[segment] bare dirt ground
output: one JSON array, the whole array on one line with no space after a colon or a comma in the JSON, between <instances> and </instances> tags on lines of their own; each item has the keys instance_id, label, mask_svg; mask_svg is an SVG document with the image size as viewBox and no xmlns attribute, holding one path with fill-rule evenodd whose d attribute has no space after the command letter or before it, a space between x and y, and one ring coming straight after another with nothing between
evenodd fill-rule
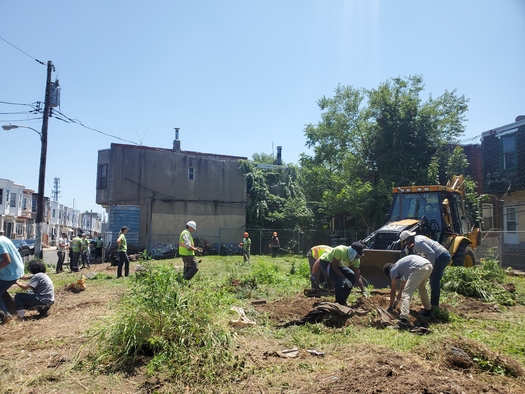
<instances>
[{"instance_id":1,"label":"bare dirt ground","mask_svg":"<svg viewBox=\"0 0 525 394\"><path fill-rule=\"evenodd\" d=\"M450 353L451 346L484 354L489 360L501 357L482 345L460 339L441 344L434 349L422 349L413 353L395 352L381 345L363 344L354 348L338 348L336 343L323 357L313 356L301 348L296 358L283 358L272 354L271 350L279 350L279 342L263 343L245 335L238 335L238 352L247 359L247 365L256 372L218 392L247 393L401 393L442 394L507 393L525 393L524 377L502 377L481 371ZM86 345L89 339L88 329L108 315L122 295L122 287L111 285L116 279L97 279L98 282L87 280L87 289L78 293L56 287L56 304L51 308L49 316L40 318L36 312L28 311L26 321L0 326L0 393L44 394L51 393L172 393L170 386L155 377L147 377L143 368L137 368L132 375L93 373L79 366L78 362L86 359ZM304 317L319 300L333 301L332 297L320 299L310 298L298 294L292 298L254 306L258 312L266 314L272 325ZM370 312L365 315L351 317L345 324L370 328L371 314L378 306L387 307L386 293L375 293L369 299L359 298L355 307ZM503 318L497 309L472 299L466 299L460 307L444 306L461 316L482 316L497 320ZM101 272L114 276L116 268L103 264L91 267L90 272ZM502 358L520 374L523 370L519 364ZM70 274L65 274L74 282L78 276ZM415 314L412 321L418 323ZM432 329L440 329L438 324Z\"/></svg>"},{"instance_id":2,"label":"bare dirt ground","mask_svg":"<svg viewBox=\"0 0 525 394\"><path fill-rule=\"evenodd\" d=\"M505 393L525 393L525 382L523 378L523 367L514 360L494 353L483 345L469 340L457 339L443 344L433 349L422 349L415 354L395 352L382 346L361 345L358 349L348 349L340 361L340 368L315 374L307 373L300 368L291 375L297 376L298 387L292 383L289 389L299 393L398 393L443 394ZM333 298L306 298L299 295L295 299L281 300L267 304L257 305L257 309L267 313L270 320L277 325L284 322L301 318L320 301L333 302ZM449 352L452 347L462 349L470 354L481 355L488 360L493 360L506 365L520 375L517 379L493 375L479 370L460 355ZM499 308L470 298L465 298L458 308L443 304L446 309L464 317L481 317L495 320L504 319ZM377 291L369 298L360 298L350 307L371 312L379 306L385 308L389 305L387 291ZM300 351L297 358L284 360L278 357L267 358L268 363L280 363L289 365L295 362L299 366L307 360L312 360L312 355L304 351ZM356 314L346 321L346 325L370 327L371 323L370 315ZM421 324L421 318L415 313L417 306L412 307L411 323L415 325ZM431 330L440 330L439 324L433 325L431 320L430 324ZM326 354L322 359L328 363L332 355ZM525 312L524 307L515 307L520 314ZM379 315L372 324L378 326ZM258 359L265 360L260 355Z\"/></svg>"}]
</instances>

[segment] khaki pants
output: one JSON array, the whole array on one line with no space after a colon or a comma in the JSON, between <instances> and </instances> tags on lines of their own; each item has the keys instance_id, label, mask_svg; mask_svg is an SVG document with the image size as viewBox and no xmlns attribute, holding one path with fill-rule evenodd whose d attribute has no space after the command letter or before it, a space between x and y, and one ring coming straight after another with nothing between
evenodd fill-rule
<instances>
[{"instance_id":1,"label":"khaki pants","mask_svg":"<svg viewBox=\"0 0 525 394\"><path fill-rule=\"evenodd\" d=\"M426 310L430 310L431 306L426 286L427 281L432 273L433 268L430 262L429 263L418 269L413 270L410 274L403 290L401 298L401 307L400 318L408 319L410 312L410 301L416 289L418 290L420 295L422 304Z\"/></svg>"}]
</instances>

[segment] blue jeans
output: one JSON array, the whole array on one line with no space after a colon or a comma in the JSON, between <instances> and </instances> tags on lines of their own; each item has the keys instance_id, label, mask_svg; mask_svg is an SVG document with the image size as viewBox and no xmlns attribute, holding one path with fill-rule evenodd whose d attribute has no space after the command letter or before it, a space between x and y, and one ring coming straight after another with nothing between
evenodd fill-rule
<instances>
[{"instance_id":1,"label":"blue jeans","mask_svg":"<svg viewBox=\"0 0 525 394\"><path fill-rule=\"evenodd\" d=\"M14 284L16 283L16 280L6 281L0 280L0 308L4 313L6 316L10 316L10 314L1 298L6 291Z\"/></svg>"},{"instance_id":2,"label":"blue jeans","mask_svg":"<svg viewBox=\"0 0 525 394\"><path fill-rule=\"evenodd\" d=\"M431 299L431 303L432 307L439 307L439 303L441 288L441 280L445 269L450 262L451 257L449 253L443 253L436 259L431 277L430 276Z\"/></svg>"},{"instance_id":3,"label":"blue jeans","mask_svg":"<svg viewBox=\"0 0 525 394\"><path fill-rule=\"evenodd\" d=\"M347 305L346 301L351 292L352 289L347 287L344 283L344 279L335 273L328 261L322 260L321 259L320 264L322 269L326 272L328 272L328 276L334 284L335 292L335 300L338 304L346 306ZM345 277L351 281L353 285L356 278L354 272L350 268L346 267L338 267Z\"/></svg>"}]
</instances>

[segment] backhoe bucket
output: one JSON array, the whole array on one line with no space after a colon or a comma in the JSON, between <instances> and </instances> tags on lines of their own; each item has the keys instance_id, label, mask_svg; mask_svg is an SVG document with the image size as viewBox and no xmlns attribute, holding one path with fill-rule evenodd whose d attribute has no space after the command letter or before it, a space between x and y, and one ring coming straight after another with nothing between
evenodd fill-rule
<instances>
[{"instance_id":1,"label":"backhoe bucket","mask_svg":"<svg viewBox=\"0 0 525 394\"><path fill-rule=\"evenodd\" d=\"M383 268L386 263L395 263L401 258L401 251L397 250L385 250L365 249L360 260L360 270L364 286L370 284L377 288L389 287L391 282L390 278L384 274Z\"/></svg>"}]
</instances>

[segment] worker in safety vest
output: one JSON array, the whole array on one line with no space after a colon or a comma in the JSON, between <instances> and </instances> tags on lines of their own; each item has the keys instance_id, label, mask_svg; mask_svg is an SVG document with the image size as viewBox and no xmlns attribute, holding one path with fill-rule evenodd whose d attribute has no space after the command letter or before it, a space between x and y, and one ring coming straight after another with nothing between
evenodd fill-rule
<instances>
[{"instance_id":1,"label":"worker in safety vest","mask_svg":"<svg viewBox=\"0 0 525 394\"><path fill-rule=\"evenodd\" d=\"M332 247L325 245L318 245L313 247L308 251L307 256L309 262L311 275L310 278L312 289L319 289L319 284L326 284L327 289L333 289L333 283L328 277L325 273L320 270L319 259L321 255L325 252L331 251Z\"/></svg>"},{"instance_id":2,"label":"worker in safety vest","mask_svg":"<svg viewBox=\"0 0 525 394\"><path fill-rule=\"evenodd\" d=\"M202 254L202 249L195 247L192 235L193 232L196 231L196 224L194 220L187 222L185 230L182 231L179 238L179 245L178 250L179 254L182 258L184 266L184 279L189 280L199 271L198 263L195 257L195 254L200 255Z\"/></svg>"},{"instance_id":3,"label":"worker in safety vest","mask_svg":"<svg viewBox=\"0 0 525 394\"><path fill-rule=\"evenodd\" d=\"M240 245L243 249L243 254L244 262L250 262L251 239L249 238L249 234L248 232L244 232L244 236L243 240L240 244Z\"/></svg>"},{"instance_id":4,"label":"worker in safety vest","mask_svg":"<svg viewBox=\"0 0 525 394\"><path fill-rule=\"evenodd\" d=\"M363 285L360 273L360 259L366 246L360 242L355 242L350 246L340 245L333 248L331 251L323 253L319 259L321 269L326 272L330 278L334 281L336 303L342 305L346 305L346 301L354 285L357 285L361 289L363 296L367 297L368 295Z\"/></svg>"}]
</instances>

